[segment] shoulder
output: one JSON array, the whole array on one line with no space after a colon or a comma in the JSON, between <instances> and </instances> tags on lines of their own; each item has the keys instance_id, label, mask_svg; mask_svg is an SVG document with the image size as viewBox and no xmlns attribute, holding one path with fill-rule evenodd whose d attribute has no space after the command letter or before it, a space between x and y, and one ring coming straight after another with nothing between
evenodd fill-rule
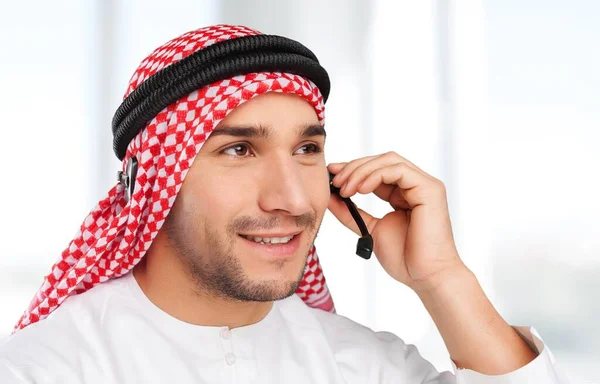
<instances>
[{"instance_id":1,"label":"shoulder","mask_svg":"<svg viewBox=\"0 0 600 384\"><path fill-rule=\"evenodd\" d=\"M396 381L400 379L411 381L423 380L425 381L434 379L441 383L454 382L451 373L445 372L441 374L436 371L433 365L422 357L414 345L407 344L399 337L391 332L375 331L344 316L309 307L304 304L298 296L288 305L304 306L303 316L312 318L314 326L319 327L340 370L347 379L357 374L366 382L388 382L388 380Z\"/></svg>"},{"instance_id":2,"label":"shoulder","mask_svg":"<svg viewBox=\"0 0 600 384\"><path fill-rule=\"evenodd\" d=\"M317 330L326 341L331 351L339 362L346 362L350 364L362 363L373 360L380 360L389 353L390 348L403 350L405 346L404 342L396 336L387 332L377 332L344 316L319 309L308 307L296 294L280 303L280 309L287 321Z\"/></svg>"},{"instance_id":3,"label":"shoulder","mask_svg":"<svg viewBox=\"0 0 600 384\"><path fill-rule=\"evenodd\" d=\"M111 297L117 293L123 283L118 278L99 285L83 293L69 297L45 319L30 325L16 332L0 345L0 379L4 379L3 375L12 374L15 379L21 376L31 378L36 382L49 382L47 373L51 372L54 377L60 376L60 372L69 373L81 358L93 352L94 344L93 340L99 336L97 330L101 328L102 313L110 303Z\"/></svg>"},{"instance_id":4,"label":"shoulder","mask_svg":"<svg viewBox=\"0 0 600 384\"><path fill-rule=\"evenodd\" d=\"M322 327L324 334L337 354L350 354L361 359L367 356L376 356L380 358L387 354L388 350L391 346L403 349L406 345L403 340L391 333L387 332L377 332L368 327L363 325L337 313L332 313L310 307L309 310Z\"/></svg>"}]
</instances>

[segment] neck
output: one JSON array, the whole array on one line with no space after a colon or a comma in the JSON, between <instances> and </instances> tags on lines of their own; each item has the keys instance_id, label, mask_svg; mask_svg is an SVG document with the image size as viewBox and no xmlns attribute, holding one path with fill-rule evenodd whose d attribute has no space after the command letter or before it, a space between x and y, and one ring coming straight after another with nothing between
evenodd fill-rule
<instances>
[{"instance_id":1,"label":"neck","mask_svg":"<svg viewBox=\"0 0 600 384\"><path fill-rule=\"evenodd\" d=\"M181 321L192 324L204 326L226 326L231 329L254 324L262 320L272 308L273 302L242 302L220 297L204 290L200 290L186 271L184 266L170 249L155 242L144 257L133 269L133 275L141 289L151 302L165 312Z\"/></svg>"}]
</instances>

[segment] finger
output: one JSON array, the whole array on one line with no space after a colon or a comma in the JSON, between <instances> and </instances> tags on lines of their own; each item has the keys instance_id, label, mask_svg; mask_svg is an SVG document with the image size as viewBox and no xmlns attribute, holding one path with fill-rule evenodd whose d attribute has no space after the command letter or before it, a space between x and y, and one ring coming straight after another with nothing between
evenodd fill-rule
<instances>
[{"instance_id":1,"label":"finger","mask_svg":"<svg viewBox=\"0 0 600 384\"><path fill-rule=\"evenodd\" d=\"M433 181L439 181L439 180L435 178L435 177L424 171L419 167L407 159L394 152L388 152L389 155L390 153L394 155L399 159L398 163L403 162L409 165L409 166L422 174Z\"/></svg>"},{"instance_id":2,"label":"finger","mask_svg":"<svg viewBox=\"0 0 600 384\"><path fill-rule=\"evenodd\" d=\"M389 154L390 153L395 155L398 157L399 161L400 162L404 162L416 170L422 172L427 175L430 176L432 176L428 174L419 167L404 157L403 157L395 152L391 151L387 153Z\"/></svg>"},{"instance_id":3,"label":"finger","mask_svg":"<svg viewBox=\"0 0 600 384\"><path fill-rule=\"evenodd\" d=\"M337 187L339 187L342 185L341 180L351 173L351 171L365 162L380 156L382 155L375 155L361 158L349 162L343 163L334 163L329 165L329 169L335 176L333 180L333 184Z\"/></svg>"},{"instance_id":4,"label":"finger","mask_svg":"<svg viewBox=\"0 0 600 384\"><path fill-rule=\"evenodd\" d=\"M411 167L425 176L433 180L437 180L434 177L421 170L421 169L403 157L392 151L380 155L364 157L350 162L343 166L341 170L334 174L336 175L333 180L333 184L338 187L343 186L347 181L350 175L360 169L362 174L371 173L374 169L378 168L396 163L404 162Z\"/></svg>"},{"instance_id":5,"label":"finger","mask_svg":"<svg viewBox=\"0 0 600 384\"><path fill-rule=\"evenodd\" d=\"M349 197L359 192L363 194L372 192L383 184L396 184L401 190L400 195L412 208L426 203L431 204L443 203L445 200L445 186L440 182L427 177L414 169L405 163L399 163L377 169L362 179L356 184L353 180L352 187L343 192ZM400 198L396 198L393 204L401 204L402 202ZM387 197L391 204L391 197L394 193Z\"/></svg>"},{"instance_id":6,"label":"finger","mask_svg":"<svg viewBox=\"0 0 600 384\"><path fill-rule=\"evenodd\" d=\"M376 196L385 201L390 203L393 209L397 210L402 209L409 209L410 206L406 200L402 197L402 192L397 185L382 184L376 188L372 191ZM327 166L329 171L335 175L341 170L349 163L346 162L341 162L337 163L331 163Z\"/></svg>"},{"instance_id":7,"label":"finger","mask_svg":"<svg viewBox=\"0 0 600 384\"><path fill-rule=\"evenodd\" d=\"M360 229L353 218L348 208L339 196L332 194L328 205L328 208L337 219L348 228L358 235L361 235ZM365 211L357 207L356 207L368 230L371 232L379 219L371 215Z\"/></svg>"},{"instance_id":8,"label":"finger","mask_svg":"<svg viewBox=\"0 0 600 384\"><path fill-rule=\"evenodd\" d=\"M334 174L334 175L338 173L347 163L348 162L340 162L338 163L331 163L327 165L328 171Z\"/></svg>"},{"instance_id":9,"label":"finger","mask_svg":"<svg viewBox=\"0 0 600 384\"><path fill-rule=\"evenodd\" d=\"M371 193L371 192L381 199L389 203L391 207L395 210L406 210L411 209L410 205L403 196L403 190L399 186L394 184L390 185L383 183L374 189L374 190L363 193L362 188L358 189L358 193L365 194Z\"/></svg>"},{"instance_id":10,"label":"finger","mask_svg":"<svg viewBox=\"0 0 600 384\"><path fill-rule=\"evenodd\" d=\"M364 194L372 193L381 199L389 203L394 210L405 210L410 209L410 204L404 199L402 190L395 184L390 185L386 184L381 184L375 189ZM358 193L362 193L359 189Z\"/></svg>"},{"instance_id":11,"label":"finger","mask_svg":"<svg viewBox=\"0 0 600 384\"><path fill-rule=\"evenodd\" d=\"M333 184L337 187L339 187L343 185L350 174L357 168L363 164L370 161L384 156L385 155L379 155L369 156L353 160L353 161L344 164L341 168L341 170L338 169L337 172L331 172L336 175L333 180ZM335 164L333 168L340 168Z\"/></svg>"},{"instance_id":12,"label":"finger","mask_svg":"<svg viewBox=\"0 0 600 384\"><path fill-rule=\"evenodd\" d=\"M348 166L342 170L339 182L342 186L340 189L340 194L345 197L348 196L348 191L354 191L356 186L362 182L367 177L377 169L382 168L399 163L397 154L391 152L373 158L357 166L348 175Z\"/></svg>"}]
</instances>

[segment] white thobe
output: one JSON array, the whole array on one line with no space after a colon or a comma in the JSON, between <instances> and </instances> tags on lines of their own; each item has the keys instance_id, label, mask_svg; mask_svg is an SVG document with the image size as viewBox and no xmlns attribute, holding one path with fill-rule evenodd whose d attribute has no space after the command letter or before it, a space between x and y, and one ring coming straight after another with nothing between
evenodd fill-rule
<instances>
[{"instance_id":1,"label":"white thobe","mask_svg":"<svg viewBox=\"0 0 600 384\"><path fill-rule=\"evenodd\" d=\"M175 383L179 384L220 383L328 383L452 383L491 384L542 383L563 384L567 382L560 372L549 349L532 327L514 327L539 355L527 365L513 372L498 376L488 376L466 369L457 370L453 363L454 372L437 372L431 363L422 358L414 346L405 344L400 338L389 332L376 332L342 316L309 307L296 295L275 303L266 317L258 323L238 328L193 325L176 319L155 306L145 295L131 272L123 277L103 283L84 293L70 297L48 317L17 332L0 347L0 383L88 384L103 383Z\"/></svg>"}]
</instances>

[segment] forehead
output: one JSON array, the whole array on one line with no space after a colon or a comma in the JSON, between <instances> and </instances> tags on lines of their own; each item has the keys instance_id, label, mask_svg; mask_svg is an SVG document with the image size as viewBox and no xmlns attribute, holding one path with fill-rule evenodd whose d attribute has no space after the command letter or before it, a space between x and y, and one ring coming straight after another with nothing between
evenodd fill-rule
<instances>
[{"instance_id":1,"label":"forehead","mask_svg":"<svg viewBox=\"0 0 600 384\"><path fill-rule=\"evenodd\" d=\"M305 99L300 96L293 94L277 92L267 92L251 99L240 105L228 114L217 126L215 130L225 126L242 125L260 125L283 129L295 126L301 125L318 123L318 116L313 106Z\"/></svg>"}]
</instances>

